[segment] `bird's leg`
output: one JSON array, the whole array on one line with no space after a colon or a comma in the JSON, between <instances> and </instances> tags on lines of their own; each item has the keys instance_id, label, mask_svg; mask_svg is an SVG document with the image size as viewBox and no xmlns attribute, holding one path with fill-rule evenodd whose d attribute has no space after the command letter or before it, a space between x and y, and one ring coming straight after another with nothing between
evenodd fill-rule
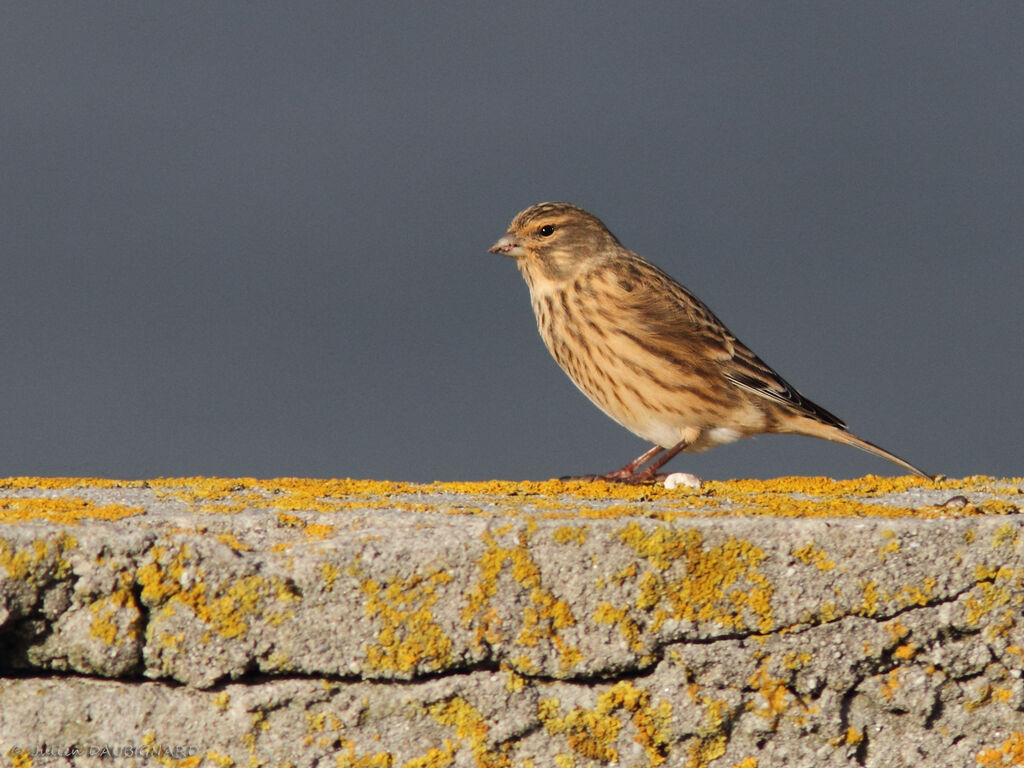
<instances>
[{"instance_id":1,"label":"bird's leg","mask_svg":"<svg viewBox=\"0 0 1024 768\"><path fill-rule=\"evenodd\" d=\"M636 484L663 479L657 473L664 465L687 447L688 443L686 440L681 440L671 448L667 449L665 453L649 465L627 477L620 481L632 484ZM648 451L651 458L660 451L652 453Z\"/></svg>"},{"instance_id":2,"label":"bird's leg","mask_svg":"<svg viewBox=\"0 0 1024 768\"><path fill-rule=\"evenodd\" d=\"M611 482L619 482L627 484L641 484L661 480L664 476L658 474L658 470L679 453L685 449L688 444L687 440L682 440L671 448L666 450L658 446L654 446L638 458L618 470L596 477ZM643 469L639 469L643 464L656 456L664 450L666 452Z\"/></svg>"},{"instance_id":3,"label":"bird's leg","mask_svg":"<svg viewBox=\"0 0 1024 768\"><path fill-rule=\"evenodd\" d=\"M635 459L617 470L601 475L596 475L560 478L564 480L604 480L608 482L618 482L626 484L641 484L649 482L662 480L665 476L657 474L659 470L669 461L686 448L688 444L687 440L682 440L668 450L656 444ZM642 466L664 451L664 453L645 467Z\"/></svg>"},{"instance_id":4,"label":"bird's leg","mask_svg":"<svg viewBox=\"0 0 1024 768\"><path fill-rule=\"evenodd\" d=\"M619 469L599 476L602 479L610 481L627 481L632 477L636 475L638 469L660 453L665 449L658 445L654 445L649 449L639 456ZM661 463L657 464L660 468Z\"/></svg>"},{"instance_id":5,"label":"bird's leg","mask_svg":"<svg viewBox=\"0 0 1024 768\"><path fill-rule=\"evenodd\" d=\"M664 449L658 445L654 445L638 457L619 469L602 475L563 476L559 479L566 481L570 480L585 481L605 480L611 482L631 482L630 478L634 477L638 468L654 457Z\"/></svg>"}]
</instances>

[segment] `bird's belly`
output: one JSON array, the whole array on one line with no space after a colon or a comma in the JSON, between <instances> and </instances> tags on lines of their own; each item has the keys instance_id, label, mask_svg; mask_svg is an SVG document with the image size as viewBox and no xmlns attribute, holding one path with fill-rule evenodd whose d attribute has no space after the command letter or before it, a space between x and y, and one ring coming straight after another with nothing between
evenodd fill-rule
<instances>
[{"instance_id":1,"label":"bird's belly","mask_svg":"<svg viewBox=\"0 0 1024 768\"><path fill-rule=\"evenodd\" d=\"M710 445L697 447L701 440L703 430L700 419L683 407L685 393L663 393L627 370L619 370L617 366L607 366L581 371L570 365L563 365L573 383L604 413L629 431L647 441L669 449L684 439L695 446L689 450L702 450Z\"/></svg>"},{"instance_id":2,"label":"bird's belly","mask_svg":"<svg viewBox=\"0 0 1024 768\"><path fill-rule=\"evenodd\" d=\"M680 411L652 410L648 411L623 408L618 409L610 407L580 387L590 400L615 421L642 439L665 448L672 448L681 441L687 442L686 452L700 452L720 445L727 444L748 436L757 430L749 430L742 427L714 426Z\"/></svg>"},{"instance_id":3,"label":"bird's belly","mask_svg":"<svg viewBox=\"0 0 1024 768\"><path fill-rule=\"evenodd\" d=\"M564 336L557 340L545 338L552 355L578 388L604 413L637 436L667 449L685 440L688 452L699 452L764 430L764 413L743 398L738 398L734 388L713 390L714 384L707 375L694 371L667 370L663 361L632 344L594 346L584 349L567 342Z\"/></svg>"}]
</instances>

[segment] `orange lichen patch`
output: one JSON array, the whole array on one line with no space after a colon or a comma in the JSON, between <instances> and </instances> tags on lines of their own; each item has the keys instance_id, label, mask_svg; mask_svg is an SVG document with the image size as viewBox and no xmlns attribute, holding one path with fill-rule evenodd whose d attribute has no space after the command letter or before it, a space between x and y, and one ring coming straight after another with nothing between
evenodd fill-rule
<instances>
[{"instance_id":1,"label":"orange lichen patch","mask_svg":"<svg viewBox=\"0 0 1024 768\"><path fill-rule=\"evenodd\" d=\"M234 534L225 532L216 536L217 540L237 551L251 551L252 547L240 541Z\"/></svg>"},{"instance_id":2,"label":"orange lichen patch","mask_svg":"<svg viewBox=\"0 0 1024 768\"><path fill-rule=\"evenodd\" d=\"M512 763L507 754L507 744L501 752L488 749L487 742L490 728L481 713L460 696L456 696L432 704L427 707L428 714L440 724L454 729L456 738L467 743L479 768L511 768Z\"/></svg>"},{"instance_id":3,"label":"orange lichen patch","mask_svg":"<svg viewBox=\"0 0 1024 768\"><path fill-rule=\"evenodd\" d=\"M514 580L522 587L528 590L530 604L523 609L523 621L515 642L521 645L532 647L549 640L559 652L563 671L582 661L582 656L577 647L567 644L561 636L560 630L576 625L576 618L567 602L558 598L542 584L540 569L534 561L528 547L530 536L536 526L529 526L518 534L517 543L513 546L501 546L495 537L501 532L485 532L482 537L487 547L479 562L481 578L465 595L466 603L461 617L466 624L476 623L476 641L481 644L485 642L496 643L504 639L499 627L501 621L489 603L498 590L498 577L507 565Z\"/></svg>"},{"instance_id":4,"label":"orange lichen patch","mask_svg":"<svg viewBox=\"0 0 1024 768\"><path fill-rule=\"evenodd\" d=\"M343 745L345 751L338 754L335 763L338 768L396 768L393 755L385 752L379 752L371 754L367 753L362 755L357 754L355 750L355 742L348 740Z\"/></svg>"},{"instance_id":5,"label":"orange lichen patch","mask_svg":"<svg viewBox=\"0 0 1024 768\"><path fill-rule=\"evenodd\" d=\"M1000 747L982 751L976 757L977 763L984 768L1010 768L1014 766L1024 766L1024 733L1014 731Z\"/></svg>"},{"instance_id":6,"label":"orange lichen patch","mask_svg":"<svg viewBox=\"0 0 1024 768\"><path fill-rule=\"evenodd\" d=\"M321 574L325 590L329 592L333 591L334 585L341 572L338 568L329 562L323 562L321 565Z\"/></svg>"},{"instance_id":7,"label":"orange lichen patch","mask_svg":"<svg viewBox=\"0 0 1024 768\"><path fill-rule=\"evenodd\" d=\"M901 622L899 618L894 618L883 625L892 638L894 643L902 640L910 634L910 630Z\"/></svg>"},{"instance_id":8,"label":"orange lichen patch","mask_svg":"<svg viewBox=\"0 0 1024 768\"><path fill-rule=\"evenodd\" d=\"M985 565L979 565L974 574L979 581L965 600L966 620L969 625L976 626L987 620L986 634L1004 634L1015 625L1014 613L1019 611L1024 596L1021 591L1024 581L1019 571L1003 567L995 568ZM996 612L1002 614L994 620L987 617Z\"/></svg>"},{"instance_id":9,"label":"orange lichen patch","mask_svg":"<svg viewBox=\"0 0 1024 768\"><path fill-rule=\"evenodd\" d=\"M1008 514L1017 511L1017 507L1008 502L996 499L965 506L940 506L921 509L883 505L861 500L918 488L948 490L952 493L976 492L1008 494L1019 494L1019 489L1013 485L984 476L953 481L928 481L911 477L885 478L870 475L859 479L838 481L821 477L791 477L766 480L742 480L705 484L703 494L726 499L733 505L733 509L723 513L731 515L750 514L809 517L957 517L981 514Z\"/></svg>"},{"instance_id":10,"label":"orange lichen patch","mask_svg":"<svg viewBox=\"0 0 1024 768\"><path fill-rule=\"evenodd\" d=\"M42 571L41 577L57 580L65 579L72 569L70 561L64 557L66 552L77 547L77 540L62 533L45 541L36 540L23 547L16 547L0 537L0 565L6 572L7 578L18 580L35 580L38 571Z\"/></svg>"},{"instance_id":11,"label":"orange lichen patch","mask_svg":"<svg viewBox=\"0 0 1024 768\"><path fill-rule=\"evenodd\" d=\"M108 595L102 597L90 605L90 611L93 617L90 626L90 635L109 645L121 645L125 642L135 640L138 636L139 622L141 615L131 589L131 577L126 571L117 575L122 585Z\"/></svg>"},{"instance_id":12,"label":"orange lichen patch","mask_svg":"<svg viewBox=\"0 0 1024 768\"><path fill-rule=\"evenodd\" d=\"M208 750L203 757L204 761L217 768L236 768L237 764L233 758L213 750Z\"/></svg>"},{"instance_id":13,"label":"orange lichen patch","mask_svg":"<svg viewBox=\"0 0 1024 768\"><path fill-rule=\"evenodd\" d=\"M232 497L240 492L257 486L261 482L254 478L224 478L195 476L197 477L157 478L147 481L145 485L155 491L158 496L173 498L191 504L207 501L215 501Z\"/></svg>"},{"instance_id":14,"label":"orange lichen patch","mask_svg":"<svg viewBox=\"0 0 1024 768\"><path fill-rule=\"evenodd\" d=\"M302 518L296 515L284 513L278 513L277 517L280 524L285 527L304 528L306 524Z\"/></svg>"},{"instance_id":15,"label":"orange lichen patch","mask_svg":"<svg viewBox=\"0 0 1024 768\"><path fill-rule=\"evenodd\" d=\"M628 485L598 481L565 481L552 479L547 481L532 481L438 482L416 487L415 492L428 493L445 492L472 495L517 497L521 499L530 497L553 498L564 495L580 499L588 499L605 501L610 499L633 502L680 499L680 491L669 491L660 485Z\"/></svg>"},{"instance_id":16,"label":"orange lichen patch","mask_svg":"<svg viewBox=\"0 0 1024 768\"><path fill-rule=\"evenodd\" d=\"M134 481L103 478L77 477L45 477L17 476L0 479L0 490L24 490L28 489L41 490L64 490L83 487L98 488L136 488L145 487L145 481L139 480Z\"/></svg>"},{"instance_id":17,"label":"orange lichen patch","mask_svg":"<svg viewBox=\"0 0 1024 768\"><path fill-rule=\"evenodd\" d=\"M189 757L189 751L184 745L173 745L159 742L155 731L145 731L141 740L147 751L138 753L140 757L152 758L167 768L197 768L204 761L204 754L194 754ZM234 765L234 761L211 750L205 756L207 761L230 768ZM228 760L226 764L220 760Z\"/></svg>"},{"instance_id":18,"label":"orange lichen patch","mask_svg":"<svg viewBox=\"0 0 1024 768\"><path fill-rule=\"evenodd\" d=\"M132 507L116 504L97 505L90 501L77 497L46 498L42 497L9 497L0 499L0 522L9 523L44 521L68 525L77 525L82 519L95 520L116 520L145 513L144 507Z\"/></svg>"},{"instance_id":19,"label":"orange lichen patch","mask_svg":"<svg viewBox=\"0 0 1024 768\"><path fill-rule=\"evenodd\" d=\"M39 488L63 490L80 486L150 488L159 498L180 500L196 512L229 514L252 508L331 513L357 509L385 508L404 511L424 511L491 516L498 514L552 517L586 516L596 518L645 516L665 520L696 515L754 515L834 517L838 516L937 517L1008 514L1019 511L1016 505L999 497L959 506L945 505L917 509L871 503L874 497L917 488L983 495L1023 495L1015 480L974 477L953 481L926 481L911 477L891 478L871 476L838 481L820 477L793 477L768 480L740 480L707 483L699 492L668 490L658 484L635 486L597 482L548 480L544 481L439 482L424 484L352 479L274 478L270 479L201 477L159 478L147 481L124 481L88 478L7 478L0 489ZM432 498L429 505L415 499L428 495L453 497L451 507Z\"/></svg>"},{"instance_id":20,"label":"orange lichen patch","mask_svg":"<svg viewBox=\"0 0 1024 768\"><path fill-rule=\"evenodd\" d=\"M713 761L725 754L728 741L728 736L724 727L724 716L727 705L724 700L714 700L702 697L701 702L705 709L706 722L702 725L698 734L688 749L689 756L685 768L705 768Z\"/></svg>"},{"instance_id":21,"label":"orange lichen patch","mask_svg":"<svg viewBox=\"0 0 1024 768\"><path fill-rule=\"evenodd\" d=\"M563 543L573 543L581 546L586 541L587 531L587 527L567 526L563 526L552 532L552 537L556 542Z\"/></svg>"},{"instance_id":22,"label":"orange lichen patch","mask_svg":"<svg viewBox=\"0 0 1024 768\"><path fill-rule=\"evenodd\" d=\"M151 550L152 560L139 568L137 578L142 587L141 599L150 606L163 606L164 616L173 614L177 605L189 608L195 616L207 624L220 635L229 638L237 637L247 632L252 616L267 616L269 604L295 600L294 588L278 577L268 578L256 575L243 576L212 587L208 584L205 572L187 544L173 554L165 546L156 546Z\"/></svg>"},{"instance_id":23,"label":"orange lichen patch","mask_svg":"<svg viewBox=\"0 0 1024 768\"><path fill-rule=\"evenodd\" d=\"M926 577L923 581L920 587L912 585L904 585L900 594L896 596L898 600L909 605L925 606L930 602L937 582L934 577Z\"/></svg>"},{"instance_id":24,"label":"orange lichen patch","mask_svg":"<svg viewBox=\"0 0 1024 768\"><path fill-rule=\"evenodd\" d=\"M1007 687L994 687L992 693L993 699L1003 703L1010 703L1014 697L1014 692L1013 688Z\"/></svg>"},{"instance_id":25,"label":"orange lichen patch","mask_svg":"<svg viewBox=\"0 0 1024 768\"><path fill-rule=\"evenodd\" d=\"M406 674L415 670L432 671L443 669L452 661L452 641L434 618L432 610L439 597L437 588L451 580L452 576L443 570L434 573L414 575L404 579L393 577L385 584L365 578L360 586L367 599L364 608L367 616L378 621L380 625L377 635L377 644L365 646L367 664L374 669Z\"/></svg>"},{"instance_id":26,"label":"orange lichen patch","mask_svg":"<svg viewBox=\"0 0 1024 768\"><path fill-rule=\"evenodd\" d=\"M808 542L805 546L793 549L790 554L799 560L809 565L814 565L818 570L825 571L832 570L835 566L835 562L827 557L825 552L816 548L813 542Z\"/></svg>"},{"instance_id":27,"label":"orange lichen patch","mask_svg":"<svg viewBox=\"0 0 1024 768\"><path fill-rule=\"evenodd\" d=\"M902 660L908 660L913 658L917 652L917 646L913 643L909 643L898 646L894 652L895 657Z\"/></svg>"},{"instance_id":28,"label":"orange lichen patch","mask_svg":"<svg viewBox=\"0 0 1024 768\"><path fill-rule=\"evenodd\" d=\"M733 493L765 493L804 494L816 496L854 496L873 497L916 489L946 490L960 492L997 492L1016 491L1021 482L1020 478L999 479L985 476L975 476L949 480L933 481L911 476L889 477L867 475L861 478L838 480L825 477L785 477L763 480L737 480L718 483L712 482L705 485L712 491L720 489Z\"/></svg>"},{"instance_id":29,"label":"orange lichen patch","mask_svg":"<svg viewBox=\"0 0 1024 768\"><path fill-rule=\"evenodd\" d=\"M861 585L864 591L864 595L861 606L855 611L861 615L869 617L877 614L879 606L879 597L877 584L874 582L862 582Z\"/></svg>"},{"instance_id":30,"label":"orange lichen patch","mask_svg":"<svg viewBox=\"0 0 1024 768\"><path fill-rule=\"evenodd\" d=\"M880 561L885 563L889 554L895 554L899 552L901 548L901 541L892 530L886 529L881 532L883 538L887 540L887 543L877 549L877 554Z\"/></svg>"},{"instance_id":31,"label":"orange lichen patch","mask_svg":"<svg viewBox=\"0 0 1024 768\"><path fill-rule=\"evenodd\" d=\"M413 484L371 480L282 478L263 480L252 478L193 478L158 478L147 483L161 498L170 498L186 503L195 512L224 514L250 509L266 508L290 512L332 513L354 509L388 508L415 511L437 510L437 507L390 499L393 495L423 493L424 486Z\"/></svg>"},{"instance_id":32,"label":"orange lichen patch","mask_svg":"<svg viewBox=\"0 0 1024 768\"><path fill-rule=\"evenodd\" d=\"M992 543L993 546L1000 546L1016 544L1019 537L1019 529L1009 524L1004 524L997 530L993 536Z\"/></svg>"},{"instance_id":33,"label":"orange lichen patch","mask_svg":"<svg viewBox=\"0 0 1024 768\"><path fill-rule=\"evenodd\" d=\"M324 539L330 536L336 529L334 525L313 524L306 526L305 533L307 537L315 539Z\"/></svg>"},{"instance_id":34,"label":"orange lichen patch","mask_svg":"<svg viewBox=\"0 0 1024 768\"><path fill-rule=\"evenodd\" d=\"M769 719L773 719L785 712L792 700L803 706L798 697L789 690L787 679L772 676L769 671L770 656L762 660L758 668L748 679L749 686L760 694L763 706L757 706L755 702L749 702L748 707L754 714Z\"/></svg>"},{"instance_id":35,"label":"orange lichen patch","mask_svg":"<svg viewBox=\"0 0 1024 768\"><path fill-rule=\"evenodd\" d=\"M610 602L602 602L594 612L593 621L600 624L608 624L616 626L633 652L641 652L645 646L641 640L641 629L634 619L630 615L628 606L614 607Z\"/></svg>"},{"instance_id":36,"label":"orange lichen patch","mask_svg":"<svg viewBox=\"0 0 1024 768\"><path fill-rule=\"evenodd\" d=\"M802 669L812 661L812 657L810 653L806 652L787 652L783 658L783 667L788 670L794 671Z\"/></svg>"},{"instance_id":37,"label":"orange lichen patch","mask_svg":"<svg viewBox=\"0 0 1024 768\"><path fill-rule=\"evenodd\" d=\"M889 671L881 685L880 690L880 695L887 700L892 700L895 693L902 685L900 680L903 669L902 667L897 667Z\"/></svg>"},{"instance_id":38,"label":"orange lichen patch","mask_svg":"<svg viewBox=\"0 0 1024 768\"><path fill-rule=\"evenodd\" d=\"M254 506L261 504L264 500L262 496L257 494L240 494L224 499L220 499L207 503L191 504L192 510L203 514L236 514Z\"/></svg>"},{"instance_id":39,"label":"orange lichen patch","mask_svg":"<svg viewBox=\"0 0 1024 768\"><path fill-rule=\"evenodd\" d=\"M292 477L271 479L263 482L264 488L274 492L291 494L301 496L318 496L340 498L355 496L388 496L404 493L422 492L424 486L412 483L345 478L325 479Z\"/></svg>"},{"instance_id":40,"label":"orange lichen patch","mask_svg":"<svg viewBox=\"0 0 1024 768\"><path fill-rule=\"evenodd\" d=\"M758 570L765 557L764 552L749 542L731 537L717 545L705 547L702 531L695 529L674 530L664 526L646 528L632 522L619 532L619 538L650 564L651 568L641 578L637 609L648 610L667 602L670 609L655 612L655 630L667 618L713 622L731 628L742 628L752 620L759 631L768 632L773 626L771 599L774 589L767 577ZM676 576L672 566L683 572Z\"/></svg>"},{"instance_id":41,"label":"orange lichen patch","mask_svg":"<svg viewBox=\"0 0 1024 768\"><path fill-rule=\"evenodd\" d=\"M506 691L513 693L519 692L526 688L527 679L510 666L502 664L501 668L506 673L505 684Z\"/></svg>"},{"instance_id":42,"label":"orange lichen patch","mask_svg":"<svg viewBox=\"0 0 1024 768\"><path fill-rule=\"evenodd\" d=\"M636 687L629 681L622 681L599 695L594 709L576 708L564 715L560 714L561 706L557 699L542 699L538 705L538 717L549 734L565 736L569 746L576 754L589 759L607 763L616 762L619 756L615 744L623 727L630 722L637 733L632 739L644 748L650 766L661 765L666 759L670 742L669 727L672 715L670 702L663 700L652 707L650 693Z\"/></svg>"}]
</instances>

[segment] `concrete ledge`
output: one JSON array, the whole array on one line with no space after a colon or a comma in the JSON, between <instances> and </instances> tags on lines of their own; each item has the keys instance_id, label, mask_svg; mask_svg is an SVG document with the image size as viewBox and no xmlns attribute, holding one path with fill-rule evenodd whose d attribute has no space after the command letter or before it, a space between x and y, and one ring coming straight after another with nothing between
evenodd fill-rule
<instances>
[{"instance_id":1,"label":"concrete ledge","mask_svg":"<svg viewBox=\"0 0 1024 768\"><path fill-rule=\"evenodd\" d=\"M507 766L919 766L1024 764L1024 548L1020 480L977 478L938 482L869 477L854 481L801 478L708 484L701 492L553 482L413 484L342 480L164 479L141 482L24 478L0 481L0 753L12 765L140 765L157 758L166 765Z\"/></svg>"}]
</instances>

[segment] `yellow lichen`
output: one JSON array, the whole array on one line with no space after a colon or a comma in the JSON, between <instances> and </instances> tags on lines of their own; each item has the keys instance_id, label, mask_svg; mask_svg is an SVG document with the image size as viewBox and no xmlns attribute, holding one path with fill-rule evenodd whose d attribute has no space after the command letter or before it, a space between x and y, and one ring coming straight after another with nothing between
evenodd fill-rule
<instances>
[{"instance_id":1,"label":"yellow lichen","mask_svg":"<svg viewBox=\"0 0 1024 768\"><path fill-rule=\"evenodd\" d=\"M405 673L420 670L436 671L445 667L452 659L452 641L434 618L432 610L439 597L437 588L451 580L451 574L442 571L415 575L406 578L393 577L382 583L372 579L364 579L360 586L367 599L364 608L366 615L379 623L376 643L365 647L367 663L374 669Z\"/></svg>"},{"instance_id":2,"label":"yellow lichen","mask_svg":"<svg viewBox=\"0 0 1024 768\"><path fill-rule=\"evenodd\" d=\"M644 645L641 639L641 630L637 623L632 619L626 606L616 608L610 602L602 602L596 609L592 618L597 623L614 625L619 629L623 637L631 649L636 652L643 650Z\"/></svg>"},{"instance_id":3,"label":"yellow lichen","mask_svg":"<svg viewBox=\"0 0 1024 768\"><path fill-rule=\"evenodd\" d=\"M477 709L460 696L453 697L427 706L428 713L440 724L454 729L455 737L468 744L478 768L511 768L511 763L508 757L500 751L492 751L487 746L489 729L487 722Z\"/></svg>"},{"instance_id":4,"label":"yellow lichen","mask_svg":"<svg viewBox=\"0 0 1024 768\"><path fill-rule=\"evenodd\" d=\"M835 562L830 559L824 552L816 548L813 542L809 542L804 546L791 551L791 555L801 561L809 565L814 565L818 570L825 571L832 570L835 566Z\"/></svg>"},{"instance_id":5,"label":"yellow lichen","mask_svg":"<svg viewBox=\"0 0 1024 768\"><path fill-rule=\"evenodd\" d=\"M154 607L162 606L164 615L172 614L178 605L187 607L201 620L222 636L229 638L237 637L248 631L250 618L267 614L268 602L294 599L293 587L277 577L267 578L255 575L244 576L210 587L204 571L188 545L184 545L171 556L164 546L153 546L150 561L139 568L137 578L142 587L141 595L144 602Z\"/></svg>"},{"instance_id":6,"label":"yellow lichen","mask_svg":"<svg viewBox=\"0 0 1024 768\"><path fill-rule=\"evenodd\" d=\"M553 530L552 537L557 543L573 543L581 546L586 540L587 531L587 527L569 526L564 526Z\"/></svg>"},{"instance_id":7,"label":"yellow lichen","mask_svg":"<svg viewBox=\"0 0 1024 768\"><path fill-rule=\"evenodd\" d=\"M1010 768L1014 766L1024 766L1024 733L1018 732L1013 732L1000 747L982 751L976 757L977 763L984 768Z\"/></svg>"},{"instance_id":8,"label":"yellow lichen","mask_svg":"<svg viewBox=\"0 0 1024 768\"><path fill-rule=\"evenodd\" d=\"M9 579L34 581L38 578L60 580L65 578L72 570L71 562L63 555L78 546L76 539L63 533L42 540L36 539L26 546L17 547L0 537L0 564Z\"/></svg>"},{"instance_id":9,"label":"yellow lichen","mask_svg":"<svg viewBox=\"0 0 1024 768\"><path fill-rule=\"evenodd\" d=\"M901 541L892 530L882 530L882 537L888 539L888 543L877 549L877 553L878 557L881 562L885 562L889 554L895 554L899 552L901 548Z\"/></svg>"},{"instance_id":10,"label":"yellow lichen","mask_svg":"<svg viewBox=\"0 0 1024 768\"><path fill-rule=\"evenodd\" d=\"M632 739L644 748L650 766L657 766L665 761L670 741L671 704L664 700L652 707L650 693L635 687L630 681L622 681L600 694L593 709L575 708L564 715L560 714L560 705L557 699L541 699L538 705L538 716L549 734L565 736L569 746L577 755L602 762L614 762L618 760L618 750L614 746L623 727L629 722L637 733Z\"/></svg>"},{"instance_id":11,"label":"yellow lichen","mask_svg":"<svg viewBox=\"0 0 1024 768\"><path fill-rule=\"evenodd\" d=\"M251 551L252 548L248 545L242 542L233 534L225 532L217 536L217 540L237 551Z\"/></svg>"},{"instance_id":12,"label":"yellow lichen","mask_svg":"<svg viewBox=\"0 0 1024 768\"><path fill-rule=\"evenodd\" d=\"M917 646L912 643L909 643L898 646L894 652L894 657L904 660L908 660L914 657L917 651Z\"/></svg>"},{"instance_id":13,"label":"yellow lichen","mask_svg":"<svg viewBox=\"0 0 1024 768\"><path fill-rule=\"evenodd\" d=\"M877 614L879 601L878 588L876 582L862 582L862 586L864 594L861 606L857 612L864 616L873 616Z\"/></svg>"},{"instance_id":14,"label":"yellow lichen","mask_svg":"<svg viewBox=\"0 0 1024 768\"><path fill-rule=\"evenodd\" d=\"M1017 528L1007 523L1001 526L995 533L992 540L992 545L997 547L999 546L1015 544L1019 536L1019 532Z\"/></svg>"},{"instance_id":15,"label":"yellow lichen","mask_svg":"<svg viewBox=\"0 0 1024 768\"><path fill-rule=\"evenodd\" d=\"M775 677L769 673L769 664L770 658L765 658L748 681L749 686L759 693L764 704L759 708L753 701L747 706L756 714L767 719L773 719L784 712L788 708L790 699L799 700L789 689L787 680Z\"/></svg>"},{"instance_id":16,"label":"yellow lichen","mask_svg":"<svg viewBox=\"0 0 1024 768\"><path fill-rule=\"evenodd\" d=\"M708 621L732 628L747 626L752 623L762 633L773 628L771 601L773 586L759 568L765 557L764 551L749 542L731 537L720 544L705 548L702 532L696 529L676 530L662 526L648 528L632 523L619 531L618 537L653 567L641 577L638 609L647 610L667 602L670 617L692 621Z\"/></svg>"},{"instance_id":17,"label":"yellow lichen","mask_svg":"<svg viewBox=\"0 0 1024 768\"><path fill-rule=\"evenodd\" d=\"M339 768L394 768L394 756L388 753L380 752L369 754L357 755L354 742L348 741L344 745L345 751L336 755L335 765Z\"/></svg>"},{"instance_id":18,"label":"yellow lichen","mask_svg":"<svg viewBox=\"0 0 1024 768\"><path fill-rule=\"evenodd\" d=\"M341 572L338 568L328 562L323 562L321 565L321 573L325 589L328 592L333 591L334 585Z\"/></svg>"},{"instance_id":19,"label":"yellow lichen","mask_svg":"<svg viewBox=\"0 0 1024 768\"><path fill-rule=\"evenodd\" d=\"M901 679L902 668L896 667L885 676L880 688L880 695L887 700L891 700L897 691L901 686Z\"/></svg>"},{"instance_id":20,"label":"yellow lichen","mask_svg":"<svg viewBox=\"0 0 1024 768\"><path fill-rule=\"evenodd\" d=\"M724 711L727 706L726 702L721 700L701 699L705 709L706 721L701 727L697 736L691 743L688 749L688 760L685 768L705 768L713 761L725 754L728 741L728 737L724 729Z\"/></svg>"},{"instance_id":21,"label":"yellow lichen","mask_svg":"<svg viewBox=\"0 0 1024 768\"><path fill-rule=\"evenodd\" d=\"M295 478L159 478L147 481L126 481L80 478L10 478L0 482L0 490L45 489L61 491L81 487L117 487L149 489L159 498L181 501L194 512L228 514L251 508L269 508L284 513L326 513L383 507L411 511L435 511L492 516L497 506L503 514L561 518L643 516L666 520L695 514L726 515L921 517L961 517L980 514L1010 514L1018 510L1014 504L991 494L1019 493L1014 479L1004 481L978 476L952 481L925 481L915 478L884 478L869 476L853 480L837 481L826 478L799 477L707 483L700 493L681 496L658 485L635 486L581 481L510 482L502 481L416 484L374 480ZM990 498L960 507L954 505L915 509L871 503L874 497L915 487L949 490ZM452 507L414 501L427 494L462 496ZM103 514L125 515L114 506ZM478 496L482 503L468 503Z\"/></svg>"},{"instance_id":22,"label":"yellow lichen","mask_svg":"<svg viewBox=\"0 0 1024 768\"><path fill-rule=\"evenodd\" d=\"M145 512L144 507L115 504L97 505L89 500L73 496L63 497L56 498L36 497L12 497L0 498L0 523L17 523L35 521L44 521L66 525L77 525L83 520L116 520L131 516L139 515Z\"/></svg>"},{"instance_id":23,"label":"yellow lichen","mask_svg":"<svg viewBox=\"0 0 1024 768\"><path fill-rule=\"evenodd\" d=\"M523 608L521 628L515 638L517 644L532 648L543 642L550 642L559 653L562 669L567 670L583 659L578 647L565 642L559 631L575 625L576 619L568 603L558 597L543 585L539 568L533 559L528 546L532 529L528 527L519 532L514 546L502 546L496 538L502 531L487 532L482 536L487 548L479 561L480 579L466 594L462 618L468 624L475 624L477 642L499 643L503 637L500 627L500 620L490 603L493 596L497 594L499 576L507 566L514 581L528 591L530 604Z\"/></svg>"},{"instance_id":24,"label":"yellow lichen","mask_svg":"<svg viewBox=\"0 0 1024 768\"><path fill-rule=\"evenodd\" d=\"M118 577L122 585L107 595L101 597L90 605L90 612L93 616L90 626L90 635L109 645L120 645L127 641L135 640L138 635L138 623L141 615L130 587L130 575L122 572ZM124 627L116 620L119 616L128 618Z\"/></svg>"},{"instance_id":25,"label":"yellow lichen","mask_svg":"<svg viewBox=\"0 0 1024 768\"><path fill-rule=\"evenodd\" d=\"M1003 567L996 569L979 566L975 574L979 581L964 602L967 622L974 626L979 625L983 619L995 610L1008 608L1012 604L1015 590L1020 587L1021 577L1013 570Z\"/></svg>"}]
</instances>

